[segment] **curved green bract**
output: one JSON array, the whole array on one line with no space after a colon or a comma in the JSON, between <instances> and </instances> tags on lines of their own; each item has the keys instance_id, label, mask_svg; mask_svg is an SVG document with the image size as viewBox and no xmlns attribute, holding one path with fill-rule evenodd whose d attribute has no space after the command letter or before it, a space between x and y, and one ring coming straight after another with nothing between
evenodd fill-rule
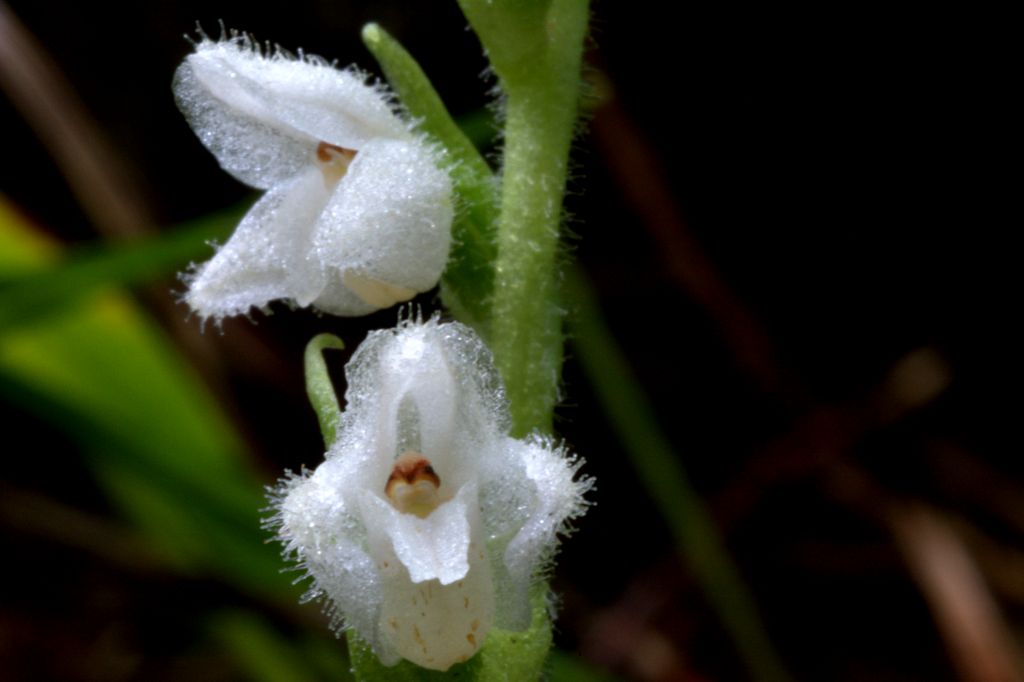
<instances>
[{"instance_id":1,"label":"curved green bract","mask_svg":"<svg viewBox=\"0 0 1024 682\"><path fill-rule=\"evenodd\" d=\"M328 333L321 333L311 339L305 348L304 357L305 377L307 394L318 419L325 446L329 449L335 441L340 414L340 407L322 352L327 349L344 350L344 344L338 337Z\"/></svg>"}]
</instances>

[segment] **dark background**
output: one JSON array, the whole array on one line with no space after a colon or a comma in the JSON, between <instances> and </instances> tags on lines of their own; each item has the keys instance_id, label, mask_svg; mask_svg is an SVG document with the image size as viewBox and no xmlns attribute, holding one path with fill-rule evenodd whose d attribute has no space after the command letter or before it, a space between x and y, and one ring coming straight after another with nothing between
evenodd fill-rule
<instances>
[{"instance_id":1,"label":"dark background","mask_svg":"<svg viewBox=\"0 0 1024 682\"><path fill-rule=\"evenodd\" d=\"M606 317L698 491L714 514L762 613L769 635L797 680L944 680L967 676L947 643L972 631L973 623L934 617L943 607L907 557L934 556L914 524L925 514L950 530L991 593L1010 641L1019 640L1024 592L1024 520L1013 344L1003 328L1020 306L1008 304L1007 221L992 214L990 198L1005 186L985 158L998 152L1001 89L991 85L1002 47L985 23L963 16L855 8L806 11L596 1L588 49L589 117L576 142L568 208L569 250L592 279ZM218 168L175 109L169 84L196 20L214 36L219 22L281 45L375 69L358 36L364 22L379 21L417 57L455 116L472 116L489 102L485 59L454 3L293 2L276 6L223 2L123 5L50 1L9 5L59 65L133 181L158 226L173 225L254 197ZM628 680L746 680L735 650L608 426L570 345L556 427L598 481L593 507L563 551L553 584L563 597L556 643ZM198 644L190 623L211 604L232 604L245 599L217 581L153 579L22 528L4 528L8 576L0 585L0 676L9 679L233 679L242 674ZM393 310L360 320L321 319L307 312L235 320L202 335L207 379L236 419L267 482L286 469L319 463L323 449L301 385L301 348L312 334L329 329L355 344L368 329L393 325ZM102 516L113 514L61 434L15 405L5 405L3 484ZM98 238L50 157L9 102L0 98L4 145L2 191L36 223L73 245Z\"/></svg>"}]
</instances>

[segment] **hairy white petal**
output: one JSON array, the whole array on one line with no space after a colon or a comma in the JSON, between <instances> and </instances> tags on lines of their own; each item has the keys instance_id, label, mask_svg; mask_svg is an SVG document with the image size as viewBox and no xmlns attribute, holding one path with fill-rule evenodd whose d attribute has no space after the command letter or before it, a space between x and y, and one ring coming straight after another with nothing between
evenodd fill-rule
<instances>
[{"instance_id":1,"label":"hairy white petal","mask_svg":"<svg viewBox=\"0 0 1024 682\"><path fill-rule=\"evenodd\" d=\"M573 480L578 468L567 456L563 448L553 448L550 443L537 439L527 441L513 441L509 448L510 454L524 463L526 476L532 489L531 499L527 505L527 518L520 529L508 544L504 554L505 564L513 593L519 595L511 602L510 607L524 607L528 604L528 590L532 576L545 569L557 546L558 534L566 531L568 521L584 512L586 505L582 496L592 485L591 479ZM530 621L528 608L519 608L513 617L524 626Z\"/></svg>"},{"instance_id":2,"label":"hairy white petal","mask_svg":"<svg viewBox=\"0 0 1024 682\"><path fill-rule=\"evenodd\" d=\"M451 495L490 458L493 440L503 437L508 421L503 389L490 353L476 334L462 324L404 324L397 329L372 331L354 353L346 368L346 427L339 432L339 442L328 454L368 447L391 455L353 472L353 476L366 476L365 485L386 480L395 457L408 448L419 450L433 462L442 480L442 494Z\"/></svg>"},{"instance_id":3,"label":"hairy white petal","mask_svg":"<svg viewBox=\"0 0 1024 682\"><path fill-rule=\"evenodd\" d=\"M369 140L380 137L395 138L408 136L407 127L394 113L382 90L366 84L366 77L354 70L338 69L321 59L294 59L280 54L264 57L233 42L220 42L197 48L196 56L219 64L222 70L228 72L250 98L258 115L265 111L273 112L274 120L312 138L347 148L358 149Z\"/></svg>"},{"instance_id":4,"label":"hairy white petal","mask_svg":"<svg viewBox=\"0 0 1024 682\"><path fill-rule=\"evenodd\" d=\"M254 187L268 188L281 179L288 168L297 169L320 141L356 150L375 137L408 138L406 126L395 116L380 90L366 84L363 77L352 71L337 69L319 59L300 60L277 54L266 58L245 39L238 38L220 41L202 40L184 62L175 77L175 91L179 104L197 133L227 170Z\"/></svg>"},{"instance_id":5,"label":"hairy white petal","mask_svg":"<svg viewBox=\"0 0 1024 682\"><path fill-rule=\"evenodd\" d=\"M324 275L318 262L310 257L310 245L316 218L330 196L318 169L311 167L290 181L276 186L260 199L243 219L230 239L191 279L186 299L190 306L202 316L218 318L247 312L252 308L265 306L269 301L281 298L293 299L301 305L308 305L323 291Z\"/></svg>"},{"instance_id":6,"label":"hairy white petal","mask_svg":"<svg viewBox=\"0 0 1024 682\"><path fill-rule=\"evenodd\" d=\"M314 247L320 260L343 276L348 273L416 292L426 291L435 285L447 261L450 243L450 227L453 215L450 179L437 166L430 150L420 141L375 138L361 147L320 218L316 231Z\"/></svg>"},{"instance_id":7,"label":"hairy white petal","mask_svg":"<svg viewBox=\"0 0 1024 682\"><path fill-rule=\"evenodd\" d=\"M251 116L243 108L233 107L219 97L211 78L201 79L196 73L195 55L191 55L180 65L174 76L173 89L178 106L201 141L217 159L223 169L245 184L265 190L291 178L310 164L312 149L318 144L311 137L283 128L270 116ZM233 87L222 96L231 98ZM241 98L237 93L233 99Z\"/></svg>"},{"instance_id":8,"label":"hairy white petal","mask_svg":"<svg viewBox=\"0 0 1024 682\"><path fill-rule=\"evenodd\" d=\"M380 605L383 599L382 582L375 563L365 549L365 532L359 519L346 505L343 480L339 476L339 469L334 462L328 461L321 465L312 476L292 482L280 504L280 535L288 540L287 550L297 552L304 566L315 579L315 590L328 597L347 625L356 629L367 637L372 637L379 621Z\"/></svg>"},{"instance_id":9,"label":"hairy white petal","mask_svg":"<svg viewBox=\"0 0 1024 682\"><path fill-rule=\"evenodd\" d=\"M454 431L456 386L449 361L442 346L430 338L437 328L421 327L407 333L383 337L384 347L379 357L375 387L384 399L377 417L378 446L386 451L400 452L411 449L420 452L430 460L441 476L443 495L451 493L453 484L457 490L463 481L448 460L452 447L452 435Z\"/></svg>"}]
</instances>

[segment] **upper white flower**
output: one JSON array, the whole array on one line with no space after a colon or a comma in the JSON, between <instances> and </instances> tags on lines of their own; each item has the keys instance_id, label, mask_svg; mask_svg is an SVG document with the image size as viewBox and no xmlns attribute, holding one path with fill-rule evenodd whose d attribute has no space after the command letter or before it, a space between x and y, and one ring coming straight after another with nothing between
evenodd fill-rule
<instances>
[{"instance_id":1,"label":"upper white flower","mask_svg":"<svg viewBox=\"0 0 1024 682\"><path fill-rule=\"evenodd\" d=\"M404 322L397 329L373 332L356 351L347 367L347 409L341 416L337 439L316 471L284 480L276 497L278 535L313 578L312 595L328 597L338 618L368 642L386 665L404 658L424 667L443 670L474 655L492 626L515 630L527 628L531 617L529 587L542 573L568 520L582 512L590 479L573 480L579 464L544 438L517 440L509 437L504 394L489 351L470 329L457 323L441 324L434 320L424 323Z\"/></svg>"},{"instance_id":2,"label":"upper white flower","mask_svg":"<svg viewBox=\"0 0 1024 682\"><path fill-rule=\"evenodd\" d=\"M448 257L452 216L451 185L447 174L438 168L438 156L393 112L386 91L366 84L366 77L352 69L338 70L318 57L292 57L278 49L267 56L245 36L214 41L204 37L175 73L174 90L178 105L203 143L217 158L223 168L245 184L268 191L246 215L228 242L191 276L186 300L201 316L214 318L243 313L279 298L339 315L362 315L407 299L436 285Z\"/></svg>"}]
</instances>

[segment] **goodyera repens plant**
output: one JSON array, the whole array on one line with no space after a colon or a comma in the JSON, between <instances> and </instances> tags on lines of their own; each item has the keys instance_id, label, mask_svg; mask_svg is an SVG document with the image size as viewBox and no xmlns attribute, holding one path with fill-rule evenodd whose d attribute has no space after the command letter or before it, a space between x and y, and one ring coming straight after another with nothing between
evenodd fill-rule
<instances>
[{"instance_id":1,"label":"goodyera repens plant","mask_svg":"<svg viewBox=\"0 0 1024 682\"><path fill-rule=\"evenodd\" d=\"M559 374L561 309L555 294L558 223L578 94L580 55L587 16L587 0L460 0L461 7L482 41L504 94L505 144L500 181L454 124L418 65L390 36L371 24L363 35L395 90L369 84L360 70L338 68L319 58L258 46L249 36L203 37L175 74L174 90L179 106L199 137L226 171L264 193L213 258L187 275L185 300L202 319L247 314L277 300L326 313L356 316L394 305L443 283L440 295L458 321L406 319L393 329L371 332L346 366L347 406L341 411L320 356L323 347L342 347L337 338L320 334L307 347L307 386L327 443L326 459L314 470L286 476L272 491L272 516L266 523L312 580L309 597L324 599L337 627L348 635L355 675L362 680L390 679L401 664L403 680L457 666L459 679L530 679L539 676L551 637L546 582L559 537L585 508L590 479L576 476L580 463L548 434Z\"/></svg>"}]
</instances>

